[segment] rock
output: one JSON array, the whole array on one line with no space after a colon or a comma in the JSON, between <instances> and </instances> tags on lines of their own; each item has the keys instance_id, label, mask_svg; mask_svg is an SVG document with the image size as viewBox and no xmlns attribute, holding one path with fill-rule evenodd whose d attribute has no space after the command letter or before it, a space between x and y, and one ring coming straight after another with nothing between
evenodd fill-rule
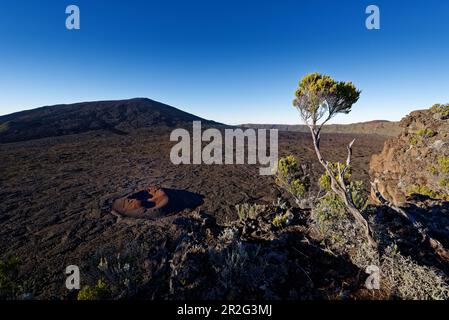
<instances>
[{"instance_id":1,"label":"rock","mask_svg":"<svg viewBox=\"0 0 449 320\"><path fill-rule=\"evenodd\" d=\"M153 218L161 216L161 209L165 207L169 202L169 198L163 190L156 187L150 187L145 190L140 191L131 195L115 200L112 207L112 211L120 215L135 218Z\"/></svg>"},{"instance_id":2,"label":"rock","mask_svg":"<svg viewBox=\"0 0 449 320\"><path fill-rule=\"evenodd\" d=\"M401 120L400 124L402 131L397 137L387 140L381 153L372 157L370 164L370 173L371 181L376 183L379 190L385 198L396 205L401 206L414 201L409 196L413 194L420 194L432 198L449 200L449 171L444 162L449 161L449 120L441 115L441 110L448 106L437 105L428 110L415 111Z\"/></svg>"}]
</instances>

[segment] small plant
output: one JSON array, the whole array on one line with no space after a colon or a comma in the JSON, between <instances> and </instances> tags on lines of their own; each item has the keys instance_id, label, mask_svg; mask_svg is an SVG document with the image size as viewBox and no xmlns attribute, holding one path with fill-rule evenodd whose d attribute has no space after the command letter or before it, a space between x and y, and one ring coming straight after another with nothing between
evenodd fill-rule
<instances>
[{"instance_id":1,"label":"small plant","mask_svg":"<svg viewBox=\"0 0 449 320\"><path fill-rule=\"evenodd\" d=\"M245 204L239 204L235 206L240 221L243 221L249 219L256 219L258 215L266 209L266 206L262 205L254 204L243 203Z\"/></svg>"},{"instance_id":2,"label":"small plant","mask_svg":"<svg viewBox=\"0 0 449 320\"><path fill-rule=\"evenodd\" d=\"M423 129L418 130L416 134L421 137L425 139L429 138L434 137L437 133L432 130L427 128L423 128Z\"/></svg>"},{"instance_id":3,"label":"small plant","mask_svg":"<svg viewBox=\"0 0 449 320\"><path fill-rule=\"evenodd\" d=\"M331 185L331 179L327 171L319 178L319 184L322 189L326 191L330 191L332 190ZM338 173L343 171L345 167L345 165L341 163L337 162L335 163L329 162L328 165L331 171L336 173L335 178L338 182L340 179ZM350 178L351 174L351 167L349 166L344 175L344 182L347 183Z\"/></svg>"},{"instance_id":4,"label":"small plant","mask_svg":"<svg viewBox=\"0 0 449 320\"><path fill-rule=\"evenodd\" d=\"M438 162L439 168L441 173L448 174L449 174L449 157L445 156L442 156L438 158Z\"/></svg>"},{"instance_id":5,"label":"small plant","mask_svg":"<svg viewBox=\"0 0 449 320\"><path fill-rule=\"evenodd\" d=\"M367 205L367 196L364 190L363 181L354 181L348 182L351 176L351 167L349 167L344 176L344 182L349 192L351 199L355 206L359 211L363 211ZM319 184L322 189L329 193L333 192L331 188L331 180L329 175L326 171L319 179ZM329 166L333 172L340 172L345 166L341 163L328 163ZM340 179L338 175L334 179ZM343 205L344 207L344 202L340 201Z\"/></svg>"},{"instance_id":6,"label":"small plant","mask_svg":"<svg viewBox=\"0 0 449 320\"><path fill-rule=\"evenodd\" d=\"M419 265L411 259L400 254L396 246L392 245L387 248L382 258L381 271L381 286L390 291L392 296L400 299L409 300L445 300L449 299L449 287L447 284L448 279L439 271L433 268Z\"/></svg>"},{"instance_id":7,"label":"small plant","mask_svg":"<svg viewBox=\"0 0 449 320\"><path fill-rule=\"evenodd\" d=\"M440 180L439 183L440 186L445 188L449 188L449 178L444 178Z\"/></svg>"},{"instance_id":8,"label":"small plant","mask_svg":"<svg viewBox=\"0 0 449 320\"><path fill-rule=\"evenodd\" d=\"M415 146L422 140L417 136L414 135L410 137L410 145Z\"/></svg>"},{"instance_id":9,"label":"small plant","mask_svg":"<svg viewBox=\"0 0 449 320\"><path fill-rule=\"evenodd\" d=\"M285 189L297 198L302 198L309 189L310 185L309 175L306 172L305 167L299 165L296 159L293 155L289 155L280 159L278 165L278 170L276 178L276 184Z\"/></svg>"},{"instance_id":10,"label":"small plant","mask_svg":"<svg viewBox=\"0 0 449 320\"><path fill-rule=\"evenodd\" d=\"M292 212L290 211L288 211L284 214L282 214L276 215L272 222L272 225L277 228L281 228L290 224L294 217Z\"/></svg>"},{"instance_id":11,"label":"small plant","mask_svg":"<svg viewBox=\"0 0 449 320\"><path fill-rule=\"evenodd\" d=\"M87 285L82 288L79 292L77 298L77 300L100 300L105 299L107 292L106 285L104 281L100 279L101 280L98 280L95 286L91 286Z\"/></svg>"},{"instance_id":12,"label":"small plant","mask_svg":"<svg viewBox=\"0 0 449 320\"><path fill-rule=\"evenodd\" d=\"M432 165L428 167L427 170L427 171L433 175L437 175L438 173L438 168L436 166Z\"/></svg>"},{"instance_id":13,"label":"small plant","mask_svg":"<svg viewBox=\"0 0 449 320\"><path fill-rule=\"evenodd\" d=\"M449 201L449 195L430 189L428 186L419 185L415 185L411 187L410 187L408 191L408 195L411 195L416 194L426 196L433 199L439 199Z\"/></svg>"},{"instance_id":14,"label":"small plant","mask_svg":"<svg viewBox=\"0 0 449 320\"><path fill-rule=\"evenodd\" d=\"M348 187L350 193L354 204L361 212L365 211L366 208L368 204L368 197L365 191L363 181L351 181Z\"/></svg>"},{"instance_id":15,"label":"small plant","mask_svg":"<svg viewBox=\"0 0 449 320\"><path fill-rule=\"evenodd\" d=\"M287 202L283 201L282 198L278 197L277 200L278 201L273 202L273 206L277 208L279 208L284 211L287 210L288 206L287 207Z\"/></svg>"},{"instance_id":16,"label":"small plant","mask_svg":"<svg viewBox=\"0 0 449 320\"><path fill-rule=\"evenodd\" d=\"M228 227L223 230L218 239L222 242L226 243L233 242L238 236L238 230L235 228Z\"/></svg>"},{"instance_id":17,"label":"small plant","mask_svg":"<svg viewBox=\"0 0 449 320\"><path fill-rule=\"evenodd\" d=\"M445 119L449 118L449 104L434 104L430 109L431 112L440 116L440 118L444 120Z\"/></svg>"},{"instance_id":18,"label":"small plant","mask_svg":"<svg viewBox=\"0 0 449 320\"><path fill-rule=\"evenodd\" d=\"M342 219L346 218L346 208L342 200L337 196L333 193L330 192L320 199L315 207L312 211L312 218L317 224L321 232L324 234L327 232L329 225L331 225L335 219Z\"/></svg>"}]
</instances>

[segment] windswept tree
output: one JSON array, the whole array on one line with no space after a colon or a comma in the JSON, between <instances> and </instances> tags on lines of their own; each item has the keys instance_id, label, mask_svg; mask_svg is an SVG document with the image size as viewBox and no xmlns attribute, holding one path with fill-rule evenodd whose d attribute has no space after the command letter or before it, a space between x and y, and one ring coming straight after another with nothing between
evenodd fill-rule
<instances>
[{"instance_id":1,"label":"windswept tree","mask_svg":"<svg viewBox=\"0 0 449 320\"><path fill-rule=\"evenodd\" d=\"M376 243L373 238L371 230L368 223L354 203L345 176L350 168L352 152L352 146L355 140L351 141L347 147L348 153L346 161L343 165L332 166L330 162L324 159L320 149L320 143L322 128L328 121L338 114L347 114L351 111L352 105L358 101L361 92L350 82L337 82L328 76L317 73L313 73L307 75L300 80L299 86L295 93L296 98L294 99L293 104L298 110L303 121L309 127L312 137L315 151L319 161L330 178L330 185L332 190L344 203L348 211L360 225L363 229L370 244L375 247Z\"/></svg>"}]
</instances>

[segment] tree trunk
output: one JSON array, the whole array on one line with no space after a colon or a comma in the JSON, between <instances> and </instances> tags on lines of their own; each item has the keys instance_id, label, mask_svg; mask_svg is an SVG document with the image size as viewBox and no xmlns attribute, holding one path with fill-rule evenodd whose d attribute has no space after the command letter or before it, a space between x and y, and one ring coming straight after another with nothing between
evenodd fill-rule
<instances>
[{"instance_id":1,"label":"tree trunk","mask_svg":"<svg viewBox=\"0 0 449 320\"><path fill-rule=\"evenodd\" d=\"M331 187L334 192L344 201L346 207L349 212L354 218L359 225L363 228L366 237L370 246L377 249L377 244L374 239L371 230L367 221L353 203L351 195L347 191L343 181L344 173L342 174L341 181L341 185L335 177L335 173L330 169L327 163L323 158L319 147L320 139L320 133L318 133L312 128L310 128L312 135L314 147L318 159L321 164L325 169L331 180ZM347 167L350 163L350 147L348 147L349 151Z\"/></svg>"}]
</instances>

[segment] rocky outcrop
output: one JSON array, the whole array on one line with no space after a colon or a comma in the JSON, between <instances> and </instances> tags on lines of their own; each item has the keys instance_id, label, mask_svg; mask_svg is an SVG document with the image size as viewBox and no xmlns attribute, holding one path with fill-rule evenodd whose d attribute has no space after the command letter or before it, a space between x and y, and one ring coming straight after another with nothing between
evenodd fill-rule
<instances>
[{"instance_id":1,"label":"rocky outcrop","mask_svg":"<svg viewBox=\"0 0 449 320\"><path fill-rule=\"evenodd\" d=\"M370 171L371 181L377 184L377 188L385 198L396 205L401 206L412 201L418 195L434 199L440 199L449 201L449 105L436 105L428 110L415 111L401 120L400 124L402 131L397 137L389 139L385 144L383 150L380 154L373 156L370 165Z\"/></svg>"}]
</instances>

